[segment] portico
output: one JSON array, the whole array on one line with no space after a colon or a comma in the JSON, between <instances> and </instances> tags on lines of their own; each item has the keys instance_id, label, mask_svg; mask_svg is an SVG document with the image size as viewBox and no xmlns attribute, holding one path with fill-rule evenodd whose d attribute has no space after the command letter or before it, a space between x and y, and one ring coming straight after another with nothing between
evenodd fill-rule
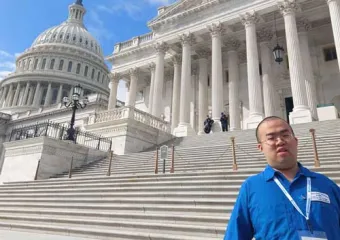
<instances>
[{"instance_id":1,"label":"portico","mask_svg":"<svg viewBox=\"0 0 340 240\"><path fill-rule=\"evenodd\" d=\"M184 136L202 133L203 121L208 113L215 121L213 132L221 132L219 120L221 111L229 114L230 130L247 129L254 128L265 116L276 115L286 117L286 98L292 98L294 106L287 120L294 124L317 120L317 105L326 103L327 88L319 88L327 81L333 81L333 77L328 76L327 69L332 69L333 75L340 72L325 59L325 46L334 46L334 51L338 48L337 29L340 19L340 9L337 0L320 1L316 0L306 1L286 0L256 1L181 1L163 9L156 18L148 23L153 32L115 45L114 54L107 59L113 62L113 72L122 76L130 82L134 79L129 74L129 69L138 67L140 71L136 91L143 91L144 101L135 102L135 107L150 113L159 118L164 116L165 120L171 123L173 133L177 136ZM272 52L277 43L285 49L282 63L276 63ZM193 68L197 69L197 76L192 77ZM111 99L117 95L111 91ZM171 99L167 98L165 93L170 93ZM173 77L166 77L169 71ZM320 37L320 32L324 33L323 38ZM166 106L171 106L168 112ZM173 84L164 84L169 81ZM149 67L153 65L155 70Z\"/></svg>"}]
</instances>

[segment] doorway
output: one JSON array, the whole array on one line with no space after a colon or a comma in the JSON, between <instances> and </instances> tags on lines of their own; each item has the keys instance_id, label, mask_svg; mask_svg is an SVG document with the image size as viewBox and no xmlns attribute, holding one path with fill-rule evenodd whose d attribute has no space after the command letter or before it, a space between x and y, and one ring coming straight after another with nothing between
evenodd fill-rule
<instances>
[{"instance_id":1,"label":"doorway","mask_svg":"<svg viewBox=\"0 0 340 240\"><path fill-rule=\"evenodd\" d=\"M293 111L294 106L293 102L293 98L291 97L286 97L285 99L286 117L288 124L289 122L289 113Z\"/></svg>"}]
</instances>

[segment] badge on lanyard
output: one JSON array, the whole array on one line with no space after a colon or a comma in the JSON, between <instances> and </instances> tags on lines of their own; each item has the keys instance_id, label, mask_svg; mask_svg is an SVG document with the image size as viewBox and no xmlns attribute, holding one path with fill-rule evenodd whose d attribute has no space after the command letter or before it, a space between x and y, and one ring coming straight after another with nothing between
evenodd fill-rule
<instances>
[{"instance_id":1,"label":"badge on lanyard","mask_svg":"<svg viewBox=\"0 0 340 240\"><path fill-rule=\"evenodd\" d=\"M327 240L327 236L326 236L325 232L315 231L314 232L311 224L309 218L310 214L312 197L311 186L311 179L309 176L307 179L307 197L306 210L306 214L304 214L298 206L295 201L283 186L279 180L275 177L274 178L275 183L279 186L279 187L294 207L306 220L307 225L309 229L310 230L298 231L298 233L300 238L298 239L303 240Z\"/></svg>"},{"instance_id":2,"label":"badge on lanyard","mask_svg":"<svg viewBox=\"0 0 340 240\"><path fill-rule=\"evenodd\" d=\"M303 240L327 240L327 237L325 233L323 232L317 231L313 231L313 233L312 233L309 231L298 231L299 235L300 238L298 239Z\"/></svg>"}]
</instances>

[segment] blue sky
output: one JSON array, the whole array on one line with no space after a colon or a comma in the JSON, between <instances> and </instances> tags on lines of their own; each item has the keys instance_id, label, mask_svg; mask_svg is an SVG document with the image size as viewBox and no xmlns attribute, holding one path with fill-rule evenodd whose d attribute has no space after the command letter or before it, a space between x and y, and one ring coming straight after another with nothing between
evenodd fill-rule
<instances>
[{"instance_id":1,"label":"blue sky","mask_svg":"<svg viewBox=\"0 0 340 240\"><path fill-rule=\"evenodd\" d=\"M15 57L29 47L37 36L46 29L59 24L67 19L68 13L68 5L72 4L76 0L0 0L0 28L1 32L0 41L0 79L14 70ZM85 18L85 24L87 28L100 43L103 49L104 55L107 56L111 54L115 43L128 40L135 36L150 32L146 23L157 15L157 8L175 2L175 0L83 0L83 4L87 11ZM120 89L119 98L124 100L124 85L120 83Z\"/></svg>"}]
</instances>

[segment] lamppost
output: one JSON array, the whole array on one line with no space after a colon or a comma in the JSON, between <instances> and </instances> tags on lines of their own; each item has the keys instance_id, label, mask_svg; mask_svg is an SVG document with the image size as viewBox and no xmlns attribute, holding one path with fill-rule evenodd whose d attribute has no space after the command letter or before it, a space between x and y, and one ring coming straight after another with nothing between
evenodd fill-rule
<instances>
[{"instance_id":1,"label":"lamppost","mask_svg":"<svg viewBox=\"0 0 340 240\"><path fill-rule=\"evenodd\" d=\"M283 60L283 58L284 48L279 45L278 40L277 33L276 20L276 16L274 12L275 33L276 39L277 40L277 44L273 50L274 58L275 62L278 62L280 64Z\"/></svg>"},{"instance_id":2,"label":"lamppost","mask_svg":"<svg viewBox=\"0 0 340 240\"><path fill-rule=\"evenodd\" d=\"M80 99L81 94L83 91L82 87L78 84L78 85L74 87L73 92L71 99L67 98L69 97L64 97L63 100L64 105L68 108L71 107L72 109L72 116L71 120L70 127L67 131L67 140L75 141L75 135L74 137L75 131L74 126L75 118L75 114L77 109L81 108L81 109L85 108L88 102L88 100L86 96L84 99Z\"/></svg>"}]
</instances>

